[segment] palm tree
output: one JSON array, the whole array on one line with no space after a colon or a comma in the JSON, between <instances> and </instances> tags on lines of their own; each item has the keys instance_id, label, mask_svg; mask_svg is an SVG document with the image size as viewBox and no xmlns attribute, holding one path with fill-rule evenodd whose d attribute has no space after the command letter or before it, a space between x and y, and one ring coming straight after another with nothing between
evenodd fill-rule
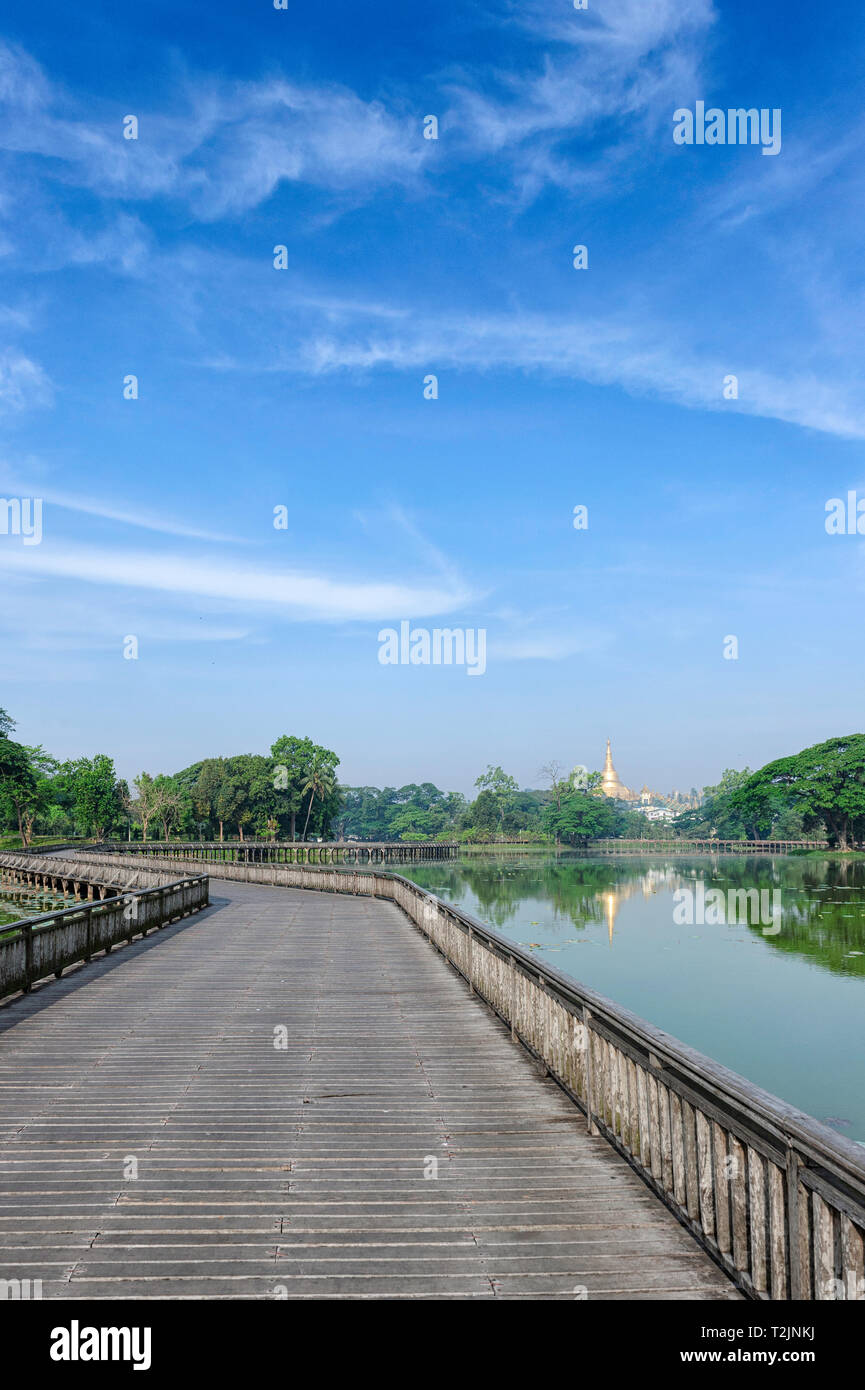
<instances>
[{"instance_id":1,"label":"palm tree","mask_svg":"<svg viewBox=\"0 0 865 1390\"><path fill-rule=\"evenodd\" d=\"M307 832L313 801L317 793L322 800L334 790L335 778L333 770L319 758L314 757L310 765L307 776L302 788L302 795L309 792L310 796L302 839L306 839Z\"/></svg>"}]
</instances>

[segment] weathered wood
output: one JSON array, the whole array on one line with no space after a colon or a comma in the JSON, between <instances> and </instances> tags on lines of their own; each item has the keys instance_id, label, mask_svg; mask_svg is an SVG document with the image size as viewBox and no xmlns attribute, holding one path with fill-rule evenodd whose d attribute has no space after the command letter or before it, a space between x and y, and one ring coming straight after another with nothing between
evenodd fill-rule
<instances>
[{"instance_id":1,"label":"weathered wood","mask_svg":"<svg viewBox=\"0 0 865 1390\"><path fill-rule=\"evenodd\" d=\"M642 1165L646 1170L650 1170L651 1164L651 1133L649 1115L648 1086L648 1075L644 1067L637 1067L638 1100L640 1132L640 1157Z\"/></svg>"},{"instance_id":2,"label":"weathered wood","mask_svg":"<svg viewBox=\"0 0 865 1390\"><path fill-rule=\"evenodd\" d=\"M847 1300L865 1301L865 1243L862 1231L843 1213L840 1218L841 1228L841 1248L843 1297Z\"/></svg>"},{"instance_id":3,"label":"weathered wood","mask_svg":"<svg viewBox=\"0 0 865 1390\"><path fill-rule=\"evenodd\" d=\"M695 1222L700 1218L700 1186L696 1126L696 1113L693 1106L687 1101L682 1101L685 1161L685 1176L687 1195L686 1209L688 1217Z\"/></svg>"},{"instance_id":4,"label":"weathered wood","mask_svg":"<svg viewBox=\"0 0 865 1390\"><path fill-rule=\"evenodd\" d=\"M837 1296L835 1262L835 1247L832 1211L817 1193L813 1193L812 1201L814 1236L814 1298L821 1301L834 1301Z\"/></svg>"},{"instance_id":5,"label":"weathered wood","mask_svg":"<svg viewBox=\"0 0 865 1390\"><path fill-rule=\"evenodd\" d=\"M662 1175L661 1144L658 1086L656 1078L648 1073L647 1083L649 1106L650 1139L651 1149L651 1171L653 1176L657 1181L661 1181Z\"/></svg>"},{"instance_id":6,"label":"weathered wood","mask_svg":"<svg viewBox=\"0 0 865 1390\"><path fill-rule=\"evenodd\" d=\"M773 1300L782 1300L790 1297L788 1272L789 1266L788 1233L786 1210L786 1175L776 1164L768 1162L769 1186L771 1282L771 1296Z\"/></svg>"},{"instance_id":7,"label":"weathered wood","mask_svg":"<svg viewBox=\"0 0 865 1390\"><path fill-rule=\"evenodd\" d=\"M737 1268L747 1272L750 1268L748 1241L748 1181L744 1147L732 1136L729 1142L729 1180L731 1203L731 1232L733 1261Z\"/></svg>"},{"instance_id":8,"label":"weathered wood","mask_svg":"<svg viewBox=\"0 0 865 1390\"><path fill-rule=\"evenodd\" d=\"M727 1150L727 1135L720 1125L714 1123L712 1127L713 1134L716 1240L721 1251L728 1254L731 1250L730 1209L730 1175Z\"/></svg>"},{"instance_id":9,"label":"weathered wood","mask_svg":"<svg viewBox=\"0 0 865 1390\"><path fill-rule=\"evenodd\" d=\"M683 1210L687 1208L687 1193L685 1171L686 1162L681 1099L674 1091L671 1095L671 1131L673 1174L673 1194L678 1204Z\"/></svg>"},{"instance_id":10,"label":"weathered wood","mask_svg":"<svg viewBox=\"0 0 865 1390\"><path fill-rule=\"evenodd\" d=\"M663 1184L665 1191L673 1191L673 1162L670 1105L670 1092L659 1080L658 1085L658 1095L660 1130L661 1171Z\"/></svg>"},{"instance_id":11,"label":"weathered wood","mask_svg":"<svg viewBox=\"0 0 865 1390\"><path fill-rule=\"evenodd\" d=\"M703 1231L707 1237L713 1238L715 1233L715 1212L714 1191L715 1187L713 1165L712 1142L710 1124L701 1113L697 1111L696 1120L698 1166L700 1201L700 1217Z\"/></svg>"},{"instance_id":12,"label":"weathered wood","mask_svg":"<svg viewBox=\"0 0 865 1390\"><path fill-rule=\"evenodd\" d=\"M811 1194L801 1181L798 1183L797 1200L798 1228L799 1234L797 1256L792 1263L798 1264L798 1292L801 1299L809 1300L814 1296L813 1283L813 1233L811 1203Z\"/></svg>"},{"instance_id":13,"label":"weathered wood","mask_svg":"<svg viewBox=\"0 0 865 1390\"><path fill-rule=\"evenodd\" d=\"M759 1292L767 1291L767 1235L768 1215L764 1166L761 1156L752 1148L747 1149L748 1184L749 1198L750 1269L753 1286Z\"/></svg>"}]
</instances>

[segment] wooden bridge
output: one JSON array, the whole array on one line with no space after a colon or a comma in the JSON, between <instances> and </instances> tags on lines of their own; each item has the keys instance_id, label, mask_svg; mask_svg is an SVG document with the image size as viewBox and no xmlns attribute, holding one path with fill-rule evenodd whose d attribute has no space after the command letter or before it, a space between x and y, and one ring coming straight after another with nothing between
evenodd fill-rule
<instances>
[{"instance_id":1,"label":"wooden bridge","mask_svg":"<svg viewBox=\"0 0 865 1390\"><path fill-rule=\"evenodd\" d=\"M313 863L320 864L343 863L403 863L454 858L461 848L457 843L428 841L418 843L341 841L337 842L270 841L237 841L181 841L115 842L97 846L96 852L126 853L148 856L167 856L223 863Z\"/></svg>"},{"instance_id":2,"label":"wooden bridge","mask_svg":"<svg viewBox=\"0 0 865 1390\"><path fill-rule=\"evenodd\" d=\"M687 1299L862 1297L865 1164L861 1149L555 971L489 929L393 873L235 862L216 866L208 900L181 860L99 855L69 863L16 855L15 871L73 876L87 868L115 891L54 915L34 930L37 937L68 933L77 916L116 917L136 893L148 898L147 936L122 914L124 948L14 995L0 1010L0 1280L41 1280L44 1298ZM0 980L12 978L2 962L19 948L15 934L0 937ZM59 957L41 946L31 952L45 976Z\"/></svg>"},{"instance_id":3,"label":"wooden bridge","mask_svg":"<svg viewBox=\"0 0 865 1390\"><path fill-rule=\"evenodd\" d=\"M713 837L669 837L665 839L603 839L592 842L587 848L588 853L606 855L628 855L653 853L692 854L784 854L799 850L824 850L829 848L827 840L724 840Z\"/></svg>"}]
</instances>

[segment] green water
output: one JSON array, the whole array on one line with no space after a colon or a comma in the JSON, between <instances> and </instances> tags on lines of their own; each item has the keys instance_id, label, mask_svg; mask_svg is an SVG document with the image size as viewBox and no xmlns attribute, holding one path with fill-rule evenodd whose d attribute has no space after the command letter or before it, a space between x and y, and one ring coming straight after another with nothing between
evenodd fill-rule
<instances>
[{"instance_id":1,"label":"green water","mask_svg":"<svg viewBox=\"0 0 865 1390\"><path fill-rule=\"evenodd\" d=\"M458 905L565 974L589 986L849 1137L865 1143L865 861L785 857L597 858L552 855L475 857L450 863L419 864L406 869L407 876L452 904ZM778 917L752 909L715 924L677 921L685 912L676 890L689 889L696 897L698 880L708 892L755 888L780 893Z\"/></svg>"},{"instance_id":2,"label":"green water","mask_svg":"<svg viewBox=\"0 0 865 1390\"><path fill-rule=\"evenodd\" d=\"M74 906L76 902L74 895L67 895L40 888L28 889L19 885L0 885L0 930L23 919L50 912L57 909Z\"/></svg>"}]
</instances>

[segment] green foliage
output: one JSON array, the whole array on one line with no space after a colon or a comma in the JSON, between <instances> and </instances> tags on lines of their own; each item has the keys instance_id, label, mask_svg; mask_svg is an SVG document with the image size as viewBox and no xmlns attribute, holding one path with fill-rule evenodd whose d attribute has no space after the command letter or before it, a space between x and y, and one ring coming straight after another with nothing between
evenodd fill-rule
<instances>
[{"instance_id":1,"label":"green foliage","mask_svg":"<svg viewBox=\"0 0 865 1390\"><path fill-rule=\"evenodd\" d=\"M113 760L105 754L98 754L91 758L83 758L70 765L71 770L75 819L85 832L98 840L104 839L122 813L122 802Z\"/></svg>"},{"instance_id":2,"label":"green foliage","mask_svg":"<svg viewBox=\"0 0 865 1390\"><path fill-rule=\"evenodd\" d=\"M865 735L854 734L832 739L766 765L731 795L731 805L756 828L756 838L768 837L782 812L797 812L806 831L825 831L832 843L845 851L852 842L861 843L865 835Z\"/></svg>"},{"instance_id":3,"label":"green foliage","mask_svg":"<svg viewBox=\"0 0 865 1390\"><path fill-rule=\"evenodd\" d=\"M545 814L545 822L550 834L554 835L557 841L585 848L592 840L615 837L622 834L624 819L615 804L602 795L594 794L587 789L572 789L569 793L562 795L558 807L554 803L549 805Z\"/></svg>"}]
</instances>

